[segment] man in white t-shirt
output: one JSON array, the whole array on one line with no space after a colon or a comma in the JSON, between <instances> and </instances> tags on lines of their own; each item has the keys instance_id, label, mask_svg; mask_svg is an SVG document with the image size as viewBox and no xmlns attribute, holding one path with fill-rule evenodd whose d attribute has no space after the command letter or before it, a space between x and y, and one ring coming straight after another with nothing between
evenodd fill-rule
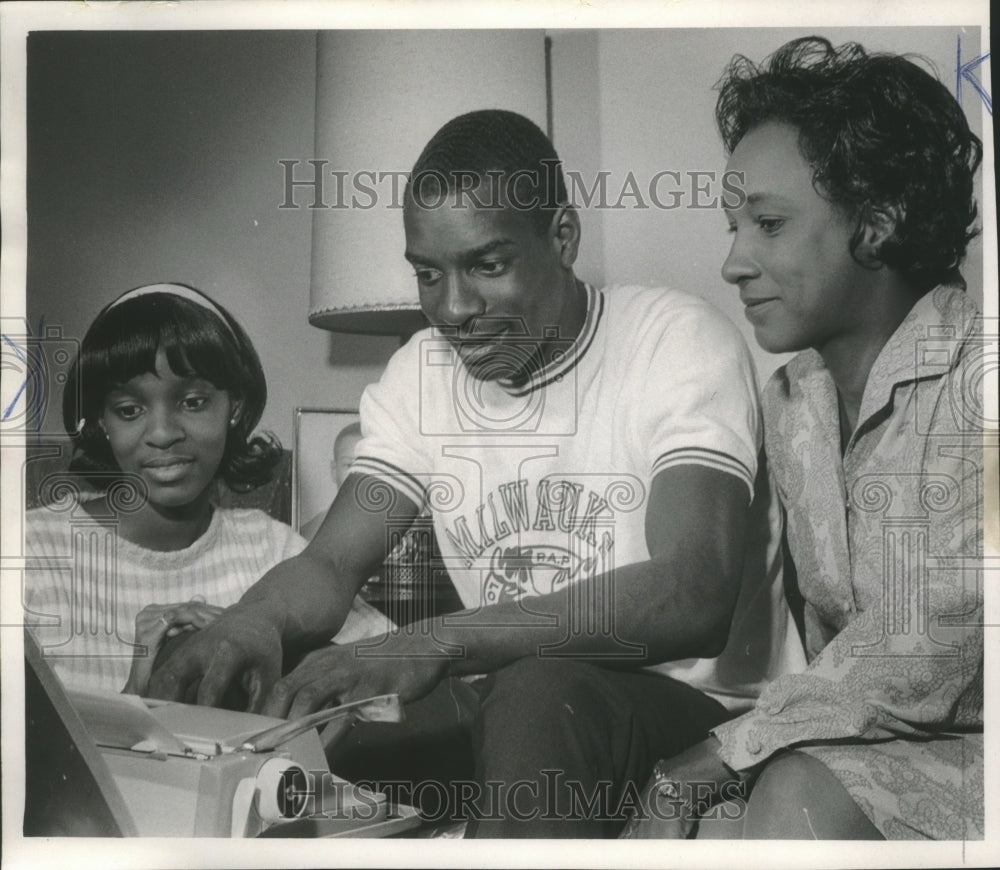
<instances>
[{"instance_id":1,"label":"man in white t-shirt","mask_svg":"<svg viewBox=\"0 0 1000 870\"><path fill-rule=\"evenodd\" d=\"M446 124L423 150L408 183L405 202L406 256L415 269L423 311L432 325L394 355L379 383L366 389L361 408L363 437L350 475L307 551L270 571L247 595L153 676L152 692L174 698L200 677L199 702L214 703L231 680L248 675L253 706L273 716L298 716L334 703L395 691L408 703L441 691L450 678L484 674L472 735L475 778L462 786L469 833L479 836L614 836L656 759L677 754L754 697L761 684L789 665L797 642L782 598L776 512L758 470L760 426L752 362L737 329L705 302L681 292L632 287L591 288L573 275L581 232L551 143L532 122L508 111L488 110L461 116ZM319 647L339 626L358 587L376 570L397 537L427 508L446 564L466 610L394 631L379 642L318 649L279 681L282 648Z\"/></svg>"}]
</instances>

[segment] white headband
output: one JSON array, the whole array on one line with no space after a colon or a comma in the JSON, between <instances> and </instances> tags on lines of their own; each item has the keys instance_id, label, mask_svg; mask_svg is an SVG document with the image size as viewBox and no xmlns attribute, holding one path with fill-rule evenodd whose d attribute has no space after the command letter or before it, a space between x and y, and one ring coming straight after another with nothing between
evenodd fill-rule
<instances>
[{"instance_id":1,"label":"white headband","mask_svg":"<svg viewBox=\"0 0 1000 870\"><path fill-rule=\"evenodd\" d=\"M180 297L192 302L215 314L222 322L235 340L236 335L228 321L219 308L206 296L198 291L183 285L167 283L161 283L142 286L126 292L109 304L105 310L109 311L124 302L150 294L161 293Z\"/></svg>"},{"instance_id":2,"label":"white headband","mask_svg":"<svg viewBox=\"0 0 1000 870\"><path fill-rule=\"evenodd\" d=\"M126 292L113 301L106 307L105 312L109 311L124 302L147 295L155 293L161 293L180 297L188 300L213 313L218 317L235 340L237 336L228 321L221 311L207 296L184 285L163 283L142 286ZM77 425L77 431L81 432L86 422L85 418L81 418Z\"/></svg>"}]
</instances>

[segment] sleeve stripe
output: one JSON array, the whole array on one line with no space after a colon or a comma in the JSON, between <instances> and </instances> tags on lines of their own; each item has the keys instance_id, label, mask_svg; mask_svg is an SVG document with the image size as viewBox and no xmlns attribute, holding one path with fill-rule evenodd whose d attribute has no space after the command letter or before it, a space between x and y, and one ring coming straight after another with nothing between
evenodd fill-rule
<instances>
[{"instance_id":1,"label":"sleeve stripe","mask_svg":"<svg viewBox=\"0 0 1000 870\"><path fill-rule=\"evenodd\" d=\"M418 479L404 470L384 460L369 456L360 456L355 458L349 471L375 476L384 479L413 501L419 506L423 505L425 498L425 488Z\"/></svg>"},{"instance_id":2,"label":"sleeve stripe","mask_svg":"<svg viewBox=\"0 0 1000 870\"><path fill-rule=\"evenodd\" d=\"M731 473L746 482L753 494L753 475L746 464L726 453L705 448L685 447L670 451L659 456L654 462L652 468L652 476L669 467L686 464L695 464L707 466Z\"/></svg>"}]
</instances>

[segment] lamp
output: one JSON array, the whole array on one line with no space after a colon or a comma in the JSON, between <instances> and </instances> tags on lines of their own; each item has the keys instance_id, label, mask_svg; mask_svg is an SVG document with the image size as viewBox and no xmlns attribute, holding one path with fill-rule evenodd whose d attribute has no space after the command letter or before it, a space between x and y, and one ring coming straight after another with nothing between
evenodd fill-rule
<instances>
[{"instance_id":1,"label":"lamp","mask_svg":"<svg viewBox=\"0 0 1000 870\"><path fill-rule=\"evenodd\" d=\"M318 35L315 172L322 174L313 213L312 264L309 322L330 331L407 336L426 324L420 312L415 279L403 256L405 244L402 216L402 197L406 176L426 142L448 120L467 111L488 108L508 109L525 115L544 128L546 113L545 47L543 30L359 31L323 31Z\"/></svg>"}]
</instances>

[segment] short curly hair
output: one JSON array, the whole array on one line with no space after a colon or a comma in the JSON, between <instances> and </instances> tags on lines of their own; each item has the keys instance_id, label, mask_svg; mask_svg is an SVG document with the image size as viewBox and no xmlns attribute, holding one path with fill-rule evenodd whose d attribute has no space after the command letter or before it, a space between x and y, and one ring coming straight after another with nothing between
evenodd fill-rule
<instances>
[{"instance_id":1,"label":"short curly hair","mask_svg":"<svg viewBox=\"0 0 1000 870\"><path fill-rule=\"evenodd\" d=\"M789 41L758 66L741 54L734 57L719 82L715 119L729 154L749 131L766 122L786 122L797 129L799 148L812 170L816 191L858 220L850 246L852 256L874 211L885 210L897 218L894 232L878 251L881 262L897 271L921 292L952 278L965 255L969 241L977 235L973 178L982 158L981 141L972 133L960 106L942 83L907 56L868 52L856 42L835 47L825 38L813 36Z\"/></svg>"},{"instance_id":2,"label":"short curly hair","mask_svg":"<svg viewBox=\"0 0 1000 870\"><path fill-rule=\"evenodd\" d=\"M454 118L439 129L423 149L412 170L405 191L405 203L434 208L434 200L458 189L470 190L472 180L490 187L490 194L483 200L495 208L510 204L526 212L538 233L545 233L556 210L569 202L561 163L552 143L542 130L526 117L507 110L485 109L467 113ZM499 190L500 197L493 197L494 188Z\"/></svg>"},{"instance_id":3,"label":"short curly hair","mask_svg":"<svg viewBox=\"0 0 1000 870\"><path fill-rule=\"evenodd\" d=\"M201 377L244 402L240 418L229 431L218 475L233 490L246 491L268 482L283 453L280 444L272 434L252 434L265 408L267 393L266 380L258 356L249 337L231 314L199 291L184 288L205 297L209 307L168 292L151 292L108 305L98 314L85 335L79 354L69 372L63 396L63 424L73 440L74 451L69 468L109 485L122 474L99 424L109 392L139 375L155 372L157 351L163 350L171 368L176 374ZM83 427L77 418L82 410Z\"/></svg>"}]
</instances>

